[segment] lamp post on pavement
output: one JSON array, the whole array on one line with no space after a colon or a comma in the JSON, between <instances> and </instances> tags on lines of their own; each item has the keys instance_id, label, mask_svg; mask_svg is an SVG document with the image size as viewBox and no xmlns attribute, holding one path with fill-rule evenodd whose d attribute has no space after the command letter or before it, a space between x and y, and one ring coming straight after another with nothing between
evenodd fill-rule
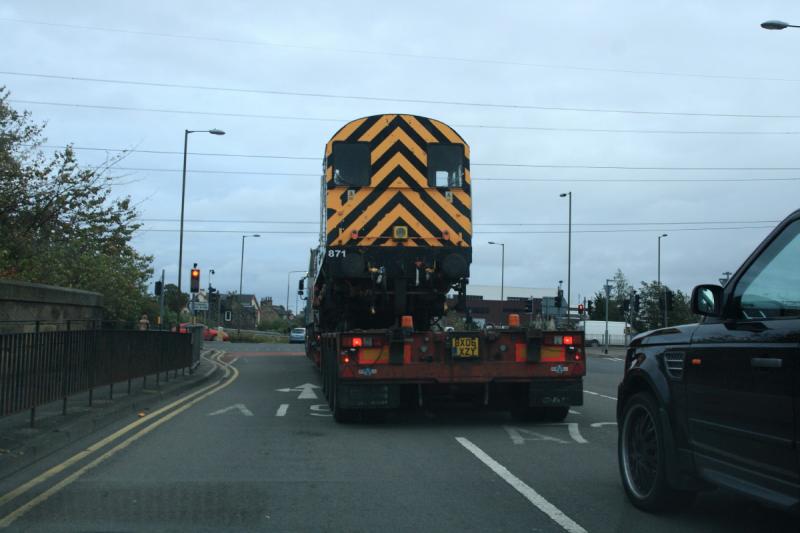
<instances>
[{"instance_id":1,"label":"lamp post on pavement","mask_svg":"<svg viewBox=\"0 0 800 533\"><path fill-rule=\"evenodd\" d=\"M661 282L661 239L669 236L666 233L658 236L658 258L657 262L658 268L657 280L659 295L663 300L663 327L666 327L666 298L664 298L663 293Z\"/></svg>"},{"instance_id":2,"label":"lamp post on pavement","mask_svg":"<svg viewBox=\"0 0 800 533\"><path fill-rule=\"evenodd\" d=\"M612 280L610 279L606 279L605 290L605 346L604 353L608 355L609 337L608 329L609 315L609 307L610 291L611 287L610 284Z\"/></svg>"},{"instance_id":3,"label":"lamp post on pavement","mask_svg":"<svg viewBox=\"0 0 800 533\"><path fill-rule=\"evenodd\" d=\"M768 30L782 30L788 27L795 28L800 28L800 26L787 23L782 21L776 20L769 20L760 24L761 27Z\"/></svg>"},{"instance_id":4,"label":"lamp post on pavement","mask_svg":"<svg viewBox=\"0 0 800 533\"><path fill-rule=\"evenodd\" d=\"M181 294L182 280L182 266L183 244L184 222L185 195L186 181L187 158L188 152L188 137L190 133L203 132L215 135L225 135L224 130L214 129L209 130L185 130L184 148L183 155L182 185L181 200L179 243L178 290L179 295Z\"/></svg>"},{"instance_id":5,"label":"lamp post on pavement","mask_svg":"<svg viewBox=\"0 0 800 533\"><path fill-rule=\"evenodd\" d=\"M504 248L505 244L499 242L489 241L488 244L493 245L501 245L501 292L500 297L501 302L504 301Z\"/></svg>"},{"instance_id":6,"label":"lamp post on pavement","mask_svg":"<svg viewBox=\"0 0 800 533\"><path fill-rule=\"evenodd\" d=\"M568 230L568 265L567 288L567 315L568 321L570 316L571 290L571 239L572 205L572 194L570 190L569 192L560 194L560 197L568 197L569 201Z\"/></svg>"},{"instance_id":7,"label":"lamp post on pavement","mask_svg":"<svg viewBox=\"0 0 800 533\"><path fill-rule=\"evenodd\" d=\"M289 271L287 274L287 287L286 302L286 306L287 318L288 316L289 307L290 287L290 278L291 274L296 273L304 273L307 271L303 270L297 270L293 271Z\"/></svg>"}]
</instances>

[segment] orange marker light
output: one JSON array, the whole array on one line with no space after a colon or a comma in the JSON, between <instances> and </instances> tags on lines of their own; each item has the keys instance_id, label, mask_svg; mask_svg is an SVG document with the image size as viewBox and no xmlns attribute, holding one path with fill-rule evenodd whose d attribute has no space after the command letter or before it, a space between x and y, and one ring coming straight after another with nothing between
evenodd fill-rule
<instances>
[{"instance_id":1,"label":"orange marker light","mask_svg":"<svg viewBox=\"0 0 800 533\"><path fill-rule=\"evenodd\" d=\"M413 317L410 315L403 315L401 318L401 328L406 329L413 329Z\"/></svg>"},{"instance_id":2,"label":"orange marker light","mask_svg":"<svg viewBox=\"0 0 800 533\"><path fill-rule=\"evenodd\" d=\"M519 327L520 325L520 318L519 314L513 313L508 315L508 326L511 327Z\"/></svg>"},{"instance_id":3,"label":"orange marker light","mask_svg":"<svg viewBox=\"0 0 800 533\"><path fill-rule=\"evenodd\" d=\"M698 358L694 358L691 360L691 364L695 366L698 366L702 364L702 359Z\"/></svg>"}]
</instances>

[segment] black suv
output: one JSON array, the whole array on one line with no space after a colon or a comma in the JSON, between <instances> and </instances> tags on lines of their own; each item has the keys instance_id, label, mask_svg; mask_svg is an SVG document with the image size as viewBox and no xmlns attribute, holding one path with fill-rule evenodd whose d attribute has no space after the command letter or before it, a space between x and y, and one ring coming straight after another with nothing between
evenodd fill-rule
<instances>
[{"instance_id":1,"label":"black suv","mask_svg":"<svg viewBox=\"0 0 800 533\"><path fill-rule=\"evenodd\" d=\"M797 510L800 506L800 249L800 209L783 221L756 249L724 287L702 284L693 290L691 302L693 312L702 317L700 323L650 331L633 338L628 349L625 364L625 374L618 391L618 457L623 486L636 507L651 511L691 502L697 491L722 485L777 507Z\"/></svg>"}]
</instances>

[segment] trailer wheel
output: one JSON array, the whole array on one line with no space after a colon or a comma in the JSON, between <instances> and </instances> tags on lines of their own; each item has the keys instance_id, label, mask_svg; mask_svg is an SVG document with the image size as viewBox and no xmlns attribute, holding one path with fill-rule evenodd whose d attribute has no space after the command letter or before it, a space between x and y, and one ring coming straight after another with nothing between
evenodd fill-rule
<instances>
[{"instance_id":1,"label":"trailer wheel","mask_svg":"<svg viewBox=\"0 0 800 533\"><path fill-rule=\"evenodd\" d=\"M511 409L511 417L518 421L531 422L543 421L546 417L546 412L544 407L530 407L526 406L520 407L518 406Z\"/></svg>"},{"instance_id":2,"label":"trailer wheel","mask_svg":"<svg viewBox=\"0 0 800 533\"><path fill-rule=\"evenodd\" d=\"M545 407L545 420L551 422L560 422L564 420L567 416L569 412L569 406L554 406L552 407Z\"/></svg>"}]
</instances>

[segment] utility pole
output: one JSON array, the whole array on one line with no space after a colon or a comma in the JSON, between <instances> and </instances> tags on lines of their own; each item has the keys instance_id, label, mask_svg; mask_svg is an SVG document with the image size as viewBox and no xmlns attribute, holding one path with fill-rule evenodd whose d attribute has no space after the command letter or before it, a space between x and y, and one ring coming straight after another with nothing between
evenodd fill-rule
<instances>
[{"instance_id":1,"label":"utility pole","mask_svg":"<svg viewBox=\"0 0 800 533\"><path fill-rule=\"evenodd\" d=\"M605 348L604 353L608 355L609 337L608 327L609 317L609 307L610 291L611 287L610 285L611 279L606 279L605 292Z\"/></svg>"},{"instance_id":2,"label":"utility pole","mask_svg":"<svg viewBox=\"0 0 800 533\"><path fill-rule=\"evenodd\" d=\"M560 194L560 198L567 196L569 201L568 230L568 259L567 294L567 316L569 320L570 315L571 293L571 237L572 215L572 191Z\"/></svg>"},{"instance_id":3,"label":"utility pole","mask_svg":"<svg viewBox=\"0 0 800 533\"><path fill-rule=\"evenodd\" d=\"M161 292L159 296L159 301L160 311L159 309L160 317L160 329L164 330L165 314L165 300L164 302L165 294L165 289L164 285L165 275L165 271L166 270L162 269L161 282Z\"/></svg>"},{"instance_id":4,"label":"utility pole","mask_svg":"<svg viewBox=\"0 0 800 533\"><path fill-rule=\"evenodd\" d=\"M666 327L667 323L666 310L666 298L662 287L661 280L661 239L668 236L668 234L663 234L658 237L658 258L657 262L658 266L658 279L657 277L658 285L658 291L661 298L663 302L663 327Z\"/></svg>"}]
</instances>

